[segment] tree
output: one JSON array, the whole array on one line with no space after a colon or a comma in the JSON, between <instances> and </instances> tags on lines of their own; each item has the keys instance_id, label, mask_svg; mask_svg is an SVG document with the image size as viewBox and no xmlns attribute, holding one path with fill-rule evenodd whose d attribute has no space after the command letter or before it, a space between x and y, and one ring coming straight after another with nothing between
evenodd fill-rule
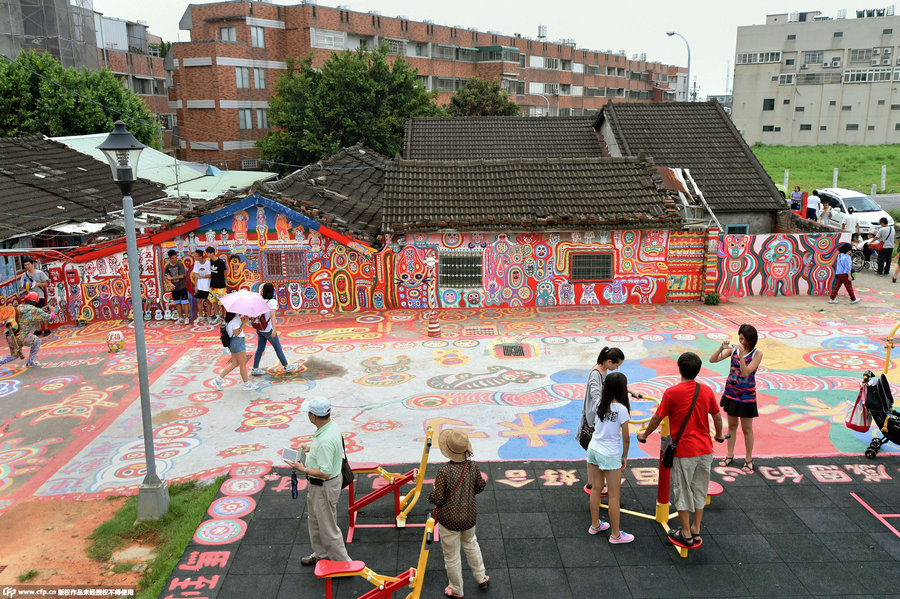
<instances>
[{"instance_id":1,"label":"tree","mask_svg":"<svg viewBox=\"0 0 900 599\"><path fill-rule=\"evenodd\" d=\"M435 101L436 92L428 92L416 77L416 71L400 57L389 64L387 59L388 45L383 44L371 52L363 49L332 54L320 68L312 68L312 54L300 61L288 60L288 69L275 83L275 93L269 101L269 122L275 128L257 142L262 159L288 164L305 165L334 154L342 148L361 143L385 156L393 156L401 151L406 120L411 117L440 115L444 113ZM275 170L292 170L276 166Z\"/></svg>"},{"instance_id":2,"label":"tree","mask_svg":"<svg viewBox=\"0 0 900 599\"><path fill-rule=\"evenodd\" d=\"M126 88L108 68L98 71L63 68L60 62L50 54L23 51L15 62L0 57L0 136L19 136L41 134L51 137L58 136L90 134L112 131L114 121L121 118L133 135L143 143L154 148L161 148L160 132L153 115L138 96Z\"/></svg>"},{"instance_id":3,"label":"tree","mask_svg":"<svg viewBox=\"0 0 900 599\"><path fill-rule=\"evenodd\" d=\"M465 86L450 98L450 103L447 108L450 115L455 117L468 116L516 116L521 114L521 107L509 100L506 92L500 88L499 80L488 81L477 78L473 78L468 80Z\"/></svg>"}]
</instances>

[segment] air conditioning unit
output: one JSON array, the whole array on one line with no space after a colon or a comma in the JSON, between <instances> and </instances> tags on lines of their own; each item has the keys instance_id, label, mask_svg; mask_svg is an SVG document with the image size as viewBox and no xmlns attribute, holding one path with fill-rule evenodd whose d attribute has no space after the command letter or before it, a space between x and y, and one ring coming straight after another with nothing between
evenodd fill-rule
<instances>
[{"instance_id":1,"label":"air conditioning unit","mask_svg":"<svg viewBox=\"0 0 900 599\"><path fill-rule=\"evenodd\" d=\"M802 64L800 67L800 69L808 69L809 65L807 64Z\"/></svg>"},{"instance_id":2,"label":"air conditioning unit","mask_svg":"<svg viewBox=\"0 0 900 599\"><path fill-rule=\"evenodd\" d=\"M873 66L877 66L881 64L881 61L878 59L872 59L871 64Z\"/></svg>"},{"instance_id":3,"label":"air conditioning unit","mask_svg":"<svg viewBox=\"0 0 900 599\"><path fill-rule=\"evenodd\" d=\"M873 55L879 55L881 51L879 48L874 48L872 52Z\"/></svg>"},{"instance_id":4,"label":"air conditioning unit","mask_svg":"<svg viewBox=\"0 0 900 599\"><path fill-rule=\"evenodd\" d=\"M827 68L831 67L831 63L829 62L825 62L822 64L823 68Z\"/></svg>"},{"instance_id":5,"label":"air conditioning unit","mask_svg":"<svg viewBox=\"0 0 900 599\"><path fill-rule=\"evenodd\" d=\"M840 59L833 59L832 62L831 66L835 68L839 68L841 67L841 63Z\"/></svg>"},{"instance_id":6,"label":"air conditioning unit","mask_svg":"<svg viewBox=\"0 0 900 599\"><path fill-rule=\"evenodd\" d=\"M885 47L883 52L886 56L887 55L891 54L892 50L892 48L888 47L886 49Z\"/></svg>"},{"instance_id":7,"label":"air conditioning unit","mask_svg":"<svg viewBox=\"0 0 900 599\"><path fill-rule=\"evenodd\" d=\"M882 61L882 65L887 66L891 65L891 59L889 58L883 58Z\"/></svg>"}]
</instances>

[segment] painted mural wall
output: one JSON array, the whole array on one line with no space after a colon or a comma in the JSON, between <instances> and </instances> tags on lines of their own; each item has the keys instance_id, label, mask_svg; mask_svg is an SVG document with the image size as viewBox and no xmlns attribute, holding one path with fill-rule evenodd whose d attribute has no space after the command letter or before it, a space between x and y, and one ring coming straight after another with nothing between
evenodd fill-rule
<instances>
[{"instance_id":1,"label":"painted mural wall","mask_svg":"<svg viewBox=\"0 0 900 599\"><path fill-rule=\"evenodd\" d=\"M670 284L686 297L699 296L702 286L702 269L706 253L704 235L663 231L577 231L569 233L478 233L410 234L394 237L379 255L376 295L384 294L386 306L404 308L498 307L575 305L604 305L665 303ZM440 271L452 256L481 256L481 285L454 286L448 273ZM611 274L607 280L579 281L572 277L572 263L576 256L587 254L611 256ZM670 250L677 259L670 265Z\"/></svg>"},{"instance_id":2,"label":"painted mural wall","mask_svg":"<svg viewBox=\"0 0 900 599\"><path fill-rule=\"evenodd\" d=\"M839 244L850 241L850 233L829 233L823 234L722 235L719 239L717 253L718 262L716 291L723 297L812 295L827 295L830 291L834 276L834 262Z\"/></svg>"}]
</instances>

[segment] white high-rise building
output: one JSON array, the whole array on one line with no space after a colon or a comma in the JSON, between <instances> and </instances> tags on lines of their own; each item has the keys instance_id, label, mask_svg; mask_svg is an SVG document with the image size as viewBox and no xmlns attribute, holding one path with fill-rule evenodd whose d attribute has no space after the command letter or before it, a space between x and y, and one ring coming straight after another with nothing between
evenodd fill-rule
<instances>
[{"instance_id":1,"label":"white high-rise building","mask_svg":"<svg viewBox=\"0 0 900 599\"><path fill-rule=\"evenodd\" d=\"M766 15L766 24L738 27L734 75L732 119L748 143L762 142L768 145L803 145L840 144L865 145L900 143L900 18L892 7L856 11L856 18L847 18L844 10L833 19L816 11Z\"/></svg>"}]
</instances>

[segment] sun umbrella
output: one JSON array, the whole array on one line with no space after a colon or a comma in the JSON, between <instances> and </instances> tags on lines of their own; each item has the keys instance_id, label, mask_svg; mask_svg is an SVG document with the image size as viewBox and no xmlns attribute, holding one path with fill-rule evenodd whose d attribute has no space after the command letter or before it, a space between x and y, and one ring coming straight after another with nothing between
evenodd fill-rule
<instances>
[{"instance_id":1,"label":"sun umbrella","mask_svg":"<svg viewBox=\"0 0 900 599\"><path fill-rule=\"evenodd\" d=\"M247 316L252 318L269 312L271 309L267 302L258 294L244 289L224 295L219 300L228 312Z\"/></svg>"}]
</instances>

